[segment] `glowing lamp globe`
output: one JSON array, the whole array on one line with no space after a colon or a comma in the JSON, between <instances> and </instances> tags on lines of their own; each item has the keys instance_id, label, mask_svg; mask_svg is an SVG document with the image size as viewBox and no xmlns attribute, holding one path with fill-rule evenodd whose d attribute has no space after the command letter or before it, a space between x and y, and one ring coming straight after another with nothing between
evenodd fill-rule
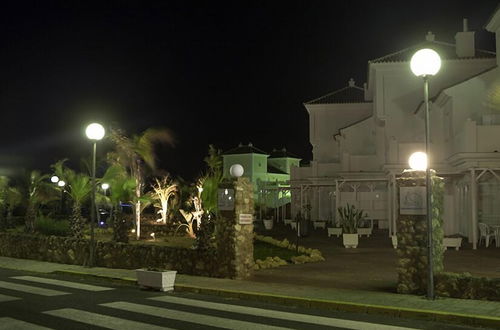
<instances>
[{"instance_id":1,"label":"glowing lamp globe","mask_svg":"<svg viewBox=\"0 0 500 330\"><path fill-rule=\"evenodd\" d=\"M88 125L85 132L87 137L91 140L96 140L94 141L100 140L104 137L105 133L105 130L103 126L97 123L93 123L89 125Z\"/></svg>"},{"instance_id":2,"label":"glowing lamp globe","mask_svg":"<svg viewBox=\"0 0 500 330\"><path fill-rule=\"evenodd\" d=\"M441 64L441 59L438 53L431 49L421 49L414 54L411 59L410 64L411 71L417 76L423 76L434 75L440 70Z\"/></svg>"},{"instance_id":3,"label":"glowing lamp globe","mask_svg":"<svg viewBox=\"0 0 500 330\"><path fill-rule=\"evenodd\" d=\"M59 187L64 187L66 183L64 182L66 181L61 180L59 181L57 182L59 183L57 183Z\"/></svg>"},{"instance_id":4,"label":"glowing lamp globe","mask_svg":"<svg viewBox=\"0 0 500 330\"><path fill-rule=\"evenodd\" d=\"M243 175L244 171L244 169L242 165L238 164L235 164L231 166L229 171L231 176L234 177L240 177Z\"/></svg>"},{"instance_id":5,"label":"glowing lamp globe","mask_svg":"<svg viewBox=\"0 0 500 330\"><path fill-rule=\"evenodd\" d=\"M109 189L110 185L107 183L102 183L101 187L104 191L105 190Z\"/></svg>"},{"instance_id":6,"label":"glowing lamp globe","mask_svg":"<svg viewBox=\"0 0 500 330\"><path fill-rule=\"evenodd\" d=\"M427 157L426 153L422 152L414 152L409 158L409 165L411 169L419 171L425 171L427 168Z\"/></svg>"},{"instance_id":7,"label":"glowing lamp globe","mask_svg":"<svg viewBox=\"0 0 500 330\"><path fill-rule=\"evenodd\" d=\"M57 183L59 180L58 176L54 175L55 176L52 176L50 180L51 180L52 183Z\"/></svg>"}]
</instances>

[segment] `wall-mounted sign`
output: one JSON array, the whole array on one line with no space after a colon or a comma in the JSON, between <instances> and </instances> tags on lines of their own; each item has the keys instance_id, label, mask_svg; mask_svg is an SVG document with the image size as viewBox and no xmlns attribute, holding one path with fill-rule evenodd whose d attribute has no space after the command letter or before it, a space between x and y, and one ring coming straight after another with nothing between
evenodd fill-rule
<instances>
[{"instance_id":1,"label":"wall-mounted sign","mask_svg":"<svg viewBox=\"0 0 500 330\"><path fill-rule=\"evenodd\" d=\"M222 189L218 189L218 209L222 211L230 211L234 210L234 189L228 188L224 188Z\"/></svg>"},{"instance_id":2,"label":"wall-mounted sign","mask_svg":"<svg viewBox=\"0 0 500 330\"><path fill-rule=\"evenodd\" d=\"M243 214L243 213L239 215L239 219L238 223L242 225L248 224L252 224L253 222L253 215L251 214Z\"/></svg>"},{"instance_id":3,"label":"wall-mounted sign","mask_svg":"<svg viewBox=\"0 0 500 330\"><path fill-rule=\"evenodd\" d=\"M416 187L400 187L400 202L399 200L400 208L400 214L407 215L426 215L427 212L426 207L427 203L426 198L426 187L418 186Z\"/></svg>"}]
</instances>

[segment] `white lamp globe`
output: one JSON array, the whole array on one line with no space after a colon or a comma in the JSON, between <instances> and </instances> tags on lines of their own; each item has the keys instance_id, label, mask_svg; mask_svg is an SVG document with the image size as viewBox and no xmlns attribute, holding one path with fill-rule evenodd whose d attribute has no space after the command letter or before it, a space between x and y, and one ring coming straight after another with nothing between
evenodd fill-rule
<instances>
[{"instance_id":1,"label":"white lamp globe","mask_svg":"<svg viewBox=\"0 0 500 330\"><path fill-rule=\"evenodd\" d=\"M94 141L100 140L104 137L105 133L105 130L103 126L97 123L93 123L89 125L88 125L85 132L87 137L91 140L96 140Z\"/></svg>"},{"instance_id":2,"label":"white lamp globe","mask_svg":"<svg viewBox=\"0 0 500 330\"><path fill-rule=\"evenodd\" d=\"M104 191L105 190L109 189L110 185L107 183L102 183L101 187Z\"/></svg>"},{"instance_id":3,"label":"white lamp globe","mask_svg":"<svg viewBox=\"0 0 500 330\"><path fill-rule=\"evenodd\" d=\"M427 168L427 157L426 153L422 152L414 152L409 158L409 165L411 169L419 171L425 171Z\"/></svg>"},{"instance_id":4,"label":"white lamp globe","mask_svg":"<svg viewBox=\"0 0 500 330\"><path fill-rule=\"evenodd\" d=\"M59 183L57 183L59 187L64 187L65 185L65 181L61 180L59 181L57 182Z\"/></svg>"},{"instance_id":5,"label":"white lamp globe","mask_svg":"<svg viewBox=\"0 0 500 330\"><path fill-rule=\"evenodd\" d=\"M52 176L50 180L51 180L52 183L57 183L59 181L59 177L55 175L53 176Z\"/></svg>"},{"instance_id":6,"label":"white lamp globe","mask_svg":"<svg viewBox=\"0 0 500 330\"><path fill-rule=\"evenodd\" d=\"M244 169L242 165L238 164L235 164L231 166L229 171L231 176L234 177L240 177L243 175L244 171Z\"/></svg>"},{"instance_id":7,"label":"white lamp globe","mask_svg":"<svg viewBox=\"0 0 500 330\"><path fill-rule=\"evenodd\" d=\"M421 76L434 75L440 70L441 64L441 59L438 53L431 49L426 49L418 50L412 57L410 63L410 67L413 73L417 76Z\"/></svg>"}]
</instances>

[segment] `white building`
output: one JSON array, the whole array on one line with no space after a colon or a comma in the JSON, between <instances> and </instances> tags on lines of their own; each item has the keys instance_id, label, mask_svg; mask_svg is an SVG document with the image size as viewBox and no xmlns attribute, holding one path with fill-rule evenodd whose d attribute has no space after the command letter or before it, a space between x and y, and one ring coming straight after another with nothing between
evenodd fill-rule
<instances>
[{"instance_id":1,"label":"white building","mask_svg":"<svg viewBox=\"0 0 500 330\"><path fill-rule=\"evenodd\" d=\"M368 83L359 88L351 78L346 87L305 103L310 118L310 142L313 147L313 159L309 167L292 168L291 179L294 213L307 204L311 205L313 218L333 221L336 208L348 202L366 210L370 218L377 220L379 228L387 228L390 235L397 231L395 221L397 214L395 179L406 168L409 155L416 151L424 151L423 81L412 74L409 63L411 56L420 48L434 48L443 59L440 72L430 80L431 111L430 144L433 167L446 181L445 208L445 235L462 234L477 245L477 222L500 223L500 74L496 53L477 49L474 42L474 32L468 31L466 19L464 29L455 36L456 44L440 42L429 31L424 42L368 62ZM497 54L500 43L500 11L498 8L485 27L489 32L496 33Z\"/></svg>"}]
</instances>

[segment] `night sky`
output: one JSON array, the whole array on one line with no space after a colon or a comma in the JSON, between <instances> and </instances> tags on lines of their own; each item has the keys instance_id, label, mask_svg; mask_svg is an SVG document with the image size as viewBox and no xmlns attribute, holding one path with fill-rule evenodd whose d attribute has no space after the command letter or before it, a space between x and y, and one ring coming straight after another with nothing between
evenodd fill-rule
<instances>
[{"instance_id":1,"label":"night sky","mask_svg":"<svg viewBox=\"0 0 500 330\"><path fill-rule=\"evenodd\" d=\"M476 31L476 47L494 51L494 35L482 29L498 4L498 0L452 1L254 1L214 1L193 2L189 1L102 1L96 4L85 1L54 2L50 1L25 2L15 1L0 6L0 107L1 115L0 171L23 167L44 169L56 160L68 157L75 162L90 153L90 144L84 136L85 124L98 120L106 127L120 127L130 134L136 134L149 127L167 127L176 134L176 148L160 148L161 167L175 175L190 179L200 173L209 142L225 150L247 142L267 151L284 147L305 159L312 158L308 137L307 113L302 103L345 86L352 76L360 86L366 81L367 61L396 51L422 41L428 29L434 32L438 41L454 42L454 34L461 29L463 16L469 18L469 28ZM102 152L107 147L105 143L99 147Z\"/></svg>"}]
</instances>

